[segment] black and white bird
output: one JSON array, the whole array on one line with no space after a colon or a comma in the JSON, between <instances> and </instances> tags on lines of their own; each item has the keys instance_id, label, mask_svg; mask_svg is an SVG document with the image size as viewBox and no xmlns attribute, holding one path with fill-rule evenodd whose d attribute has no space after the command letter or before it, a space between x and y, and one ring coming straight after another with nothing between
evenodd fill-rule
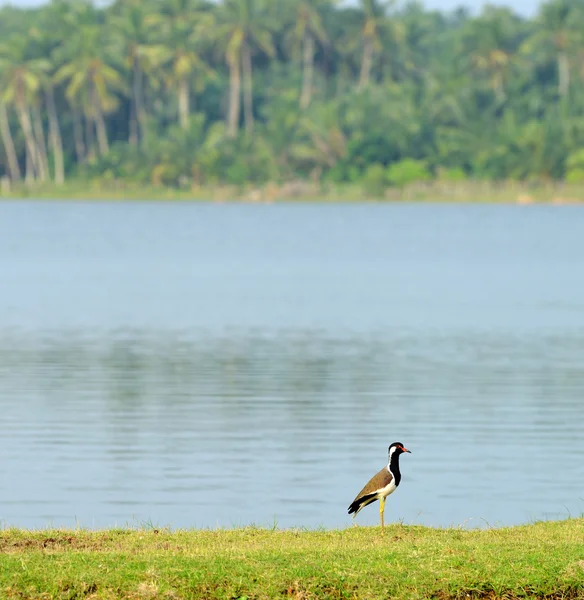
<instances>
[{"instance_id":1,"label":"black and white bird","mask_svg":"<svg viewBox=\"0 0 584 600\"><path fill-rule=\"evenodd\" d=\"M348 508L348 513L353 515L354 519L361 509L377 500L380 500L380 517L382 532L384 531L384 515L385 501L387 497L396 490L400 483L401 479L401 475L399 465L399 458L402 453L412 453L405 448L401 442L393 442L388 449L388 464L369 480Z\"/></svg>"}]
</instances>

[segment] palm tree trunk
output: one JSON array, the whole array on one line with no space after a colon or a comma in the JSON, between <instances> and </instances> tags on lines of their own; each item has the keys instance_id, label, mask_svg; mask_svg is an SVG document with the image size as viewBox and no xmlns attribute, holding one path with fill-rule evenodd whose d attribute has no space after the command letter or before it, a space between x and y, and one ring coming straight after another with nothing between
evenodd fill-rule
<instances>
[{"instance_id":1,"label":"palm tree trunk","mask_svg":"<svg viewBox=\"0 0 584 600\"><path fill-rule=\"evenodd\" d=\"M244 118L246 131L250 136L253 132L254 125L253 108L253 79L251 53L250 49L247 43L244 43L242 49L243 86Z\"/></svg>"},{"instance_id":2,"label":"palm tree trunk","mask_svg":"<svg viewBox=\"0 0 584 600\"><path fill-rule=\"evenodd\" d=\"M506 97L503 76L501 72L497 71L493 77L493 85L495 94L497 101L501 103L505 101Z\"/></svg>"},{"instance_id":3,"label":"palm tree trunk","mask_svg":"<svg viewBox=\"0 0 584 600\"><path fill-rule=\"evenodd\" d=\"M109 145L103 112L101 106L98 95L97 90L93 89L93 101L94 119L97 136L98 147L100 155L103 156L109 152Z\"/></svg>"},{"instance_id":4,"label":"palm tree trunk","mask_svg":"<svg viewBox=\"0 0 584 600\"><path fill-rule=\"evenodd\" d=\"M35 179L36 175L40 175L40 168L38 164L37 153L32 126L29 112L23 97L19 97L17 100L16 105L18 117L25 140L25 143L27 155L27 160L31 164L27 164L27 173L26 178L28 182Z\"/></svg>"},{"instance_id":5,"label":"palm tree trunk","mask_svg":"<svg viewBox=\"0 0 584 600\"><path fill-rule=\"evenodd\" d=\"M86 113L85 118L85 139L87 150L87 159L89 163L93 163L96 157L94 141L95 137L94 126L94 119L89 117Z\"/></svg>"},{"instance_id":6,"label":"palm tree trunk","mask_svg":"<svg viewBox=\"0 0 584 600\"><path fill-rule=\"evenodd\" d=\"M10 178L13 181L19 181L21 178L21 173L11 133L10 128L7 110L4 103L0 101L0 134L2 137L9 168Z\"/></svg>"},{"instance_id":7,"label":"palm tree trunk","mask_svg":"<svg viewBox=\"0 0 584 600\"><path fill-rule=\"evenodd\" d=\"M40 109L40 102L36 101L32 108L32 119L37 151L38 162L41 172L40 180L44 181L50 178L47 153L46 137L45 136Z\"/></svg>"},{"instance_id":8,"label":"palm tree trunk","mask_svg":"<svg viewBox=\"0 0 584 600\"><path fill-rule=\"evenodd\" d=\"M130 103L129 131L129 135L128 140L129 144L133 145L137 145L138 141L138 125L136 113L136 104L133 98Z\"/></svg>"},{"instance_id":9,"label":"palm tree trunk","mask_svg":"<svg viewBox=\"0 0 584 600\"><path fill-rule=\"evenodd\" d=\"M233 56L228 58L230 77L229 106L228 110L227 133L230 137L235 137L237 134L239 124L240 106L241 84L240 57L238 56Z\"/></svg>"},{"instance_id":10,"label":"palm tree trunk","mask_svg":"<svg viewBox=\"0 0 584 600\"><path fill-rule=\"evenodd\" d=\"M565 97L568 93L570 84L569 60L566 52L560 51L557 58L558 64L558 92L561 97Z\"/></svg>"},{"instance_id":11,"label":"palm tree trunk","mask_svg":"<svg viewBox=\"0 0 584 600\"><path fill-rule=\"evenodd\" d=\"M359 80L358 89L362 89L367 86L369 82L371 69L373 60L373 41L368 35L364 41L364 45Z\"/></svg>"},{"instance_id":12,"label":"palm tree trunk","mask_svg":"<svg viewBox=\"0 0 584 600\"><path fill-rule=\"evenodd\" d=\"M178 97L179 119L180 124L183 129L187 129L189 120L190 104L188 81L184 76L179 82Z\"/></svg>"},{"instance_id":13,"label":"palm tree trunk","mask_svg":"<svg viewBox=\"0 0 584 600\"><path fill-rule=\"evenodd\" d=\"M143 93L144 88L143 83L143 74L140 63L136 60L134 72L134 92L135 112L137 123L136 131L137 135L137 139L139 142L143 138L146 118L144 106Z\"/></svg>"},{"instance_id":14,"label":"palm tree trunk","mask_svg":"<svg viewBox=\"0 0 584 600\"><path fill-rule=\"evenodd\" d=\"M53 151L54 171L54 176L56 184L63 184L65 180L64 169L64 162L62 138L54 98L53 89L49 86L46 91L47 108L49 123L49 134Z\"/></svg>"},{"instance_id":15,"label":"palm tree trunk","mask_svg":"<svg viewBox=\"0 0 584 600\"><path fill-rule=\"evenodd\" d=\"M34 183L35 179L35 172L33 162L30 153L27 148L26 153L26 162L25 181L27 185Z\"/></svg>"},{"instance_id":16,"label":"palm tree trunk","mask_svg":"<svg viewBox=\"0 0 584 600\"><path fill-rule=\"evenodd\" d=\"M82 164L85 160L86 154L86 149L83 137L83 129L81 113L77 105L73 105L72 109L73 111L73 123L75 146L78 164Z\"/></svg>"},{"instance_id":17,"label":"palm tree trunk","mask_svg":"<svg viewBox=\"0 0 584 600\"><path fill-rule=\"evenodd\" d=\"M314 69L314 37L308 32L304 35L303 48L303 73L302 88L300 100L300 108L304 110L308 107L311 101Z\"/></svg>"}]
</instances>

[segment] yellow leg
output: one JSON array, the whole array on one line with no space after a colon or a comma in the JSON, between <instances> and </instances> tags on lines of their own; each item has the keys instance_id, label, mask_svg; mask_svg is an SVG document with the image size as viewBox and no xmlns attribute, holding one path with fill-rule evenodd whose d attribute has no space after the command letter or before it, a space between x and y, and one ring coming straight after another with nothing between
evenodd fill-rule
<instances>
[{"instance_id":1,"label":"yellow leg","mask_svg":"<svg viewBox=\"0 0 584 600\"><path fill-rule=\"evenodd\" d=\"M384 514L385 502L385 498L381 497L383 498L380 498L380 512L381 530L382 536L384 533Z\"/></svg>"}]
</instances>

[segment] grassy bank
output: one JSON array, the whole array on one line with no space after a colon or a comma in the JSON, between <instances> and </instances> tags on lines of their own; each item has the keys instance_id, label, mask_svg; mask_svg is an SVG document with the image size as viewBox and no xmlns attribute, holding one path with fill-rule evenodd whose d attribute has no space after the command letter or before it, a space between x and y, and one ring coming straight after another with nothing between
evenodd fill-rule
<instances>
[{"instance_id":1,"label":"grassy bank","mask_svg":"<svg viewBox=\"0 0 584 600\"><path fill-rule=\"evenodd\" d=\"M12 529L0 531L0 598L94 598L170 599L183 598L294 598L298 600L313 598L507 598L584 598L584 519L571 519L560 522L547 522L512 528L482 530L434 529L417 526L390 525L382 538L379 528L357 527L334 531L288 531L258 529L177 531L155 530L108 530L99 532L50 530L32 532Z\"/></svg>"},{"instance_id":2,"label":"grassy bank","mask_svg":"<svg viewBox=\"0 0 584 600\"><path fill-rule=\"evenodd\" d=\"M10 186L4 185L0 192L0 198L7 199L27 198L36 199L108 200L198 201L224 202L233 201L266 203L290 201L355 202L359 201L420 202L502 203L525 204L541 203L552 204L578 204L584 202L584 184L566 184L559 182L551 182L544 184L530 184L512 181L499 182L477 181L414 183L403 188L387 188L376 193L360 185L354 184L333 185L299 181L280 184L272 183L261 186L223 186L191 187L182 189L151 185L141 185L123 181L94 180L90 181L71 180L64 185L45 184Z\"/></svg>"}]
</instances>

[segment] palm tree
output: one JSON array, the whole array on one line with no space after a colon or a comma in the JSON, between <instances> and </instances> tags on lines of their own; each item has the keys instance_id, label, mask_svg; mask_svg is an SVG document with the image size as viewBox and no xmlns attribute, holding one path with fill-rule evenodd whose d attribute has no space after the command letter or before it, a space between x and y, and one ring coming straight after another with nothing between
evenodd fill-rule
<instances>
[{"instance_id":1,"label":"palm tree","mask_svg":"<svg viewBox=\"0 0 584 600\"><path fill-rule=\"evenodd\" d=\"M67 82L65 93L68 100L74 110L81 108L86 119L87 154L92 155L93 124L96 134L99 153L103 156L110 150L104 115L117 107L118 100L111 91L123 91L125 87L119 71L113 66L104 48L104 31L100 25L94 24L83 27L62 46L58 54L64 63L55 73L55 82Z\"/></svg>"},{"instance_id":2,"label":"palm tree","mask_svg":"<svg viewBox=\"0 0 584 600\"><path fill-rule=\"evenodd\" d=\"M48 47L44 54L51 56L52 70L51 78L46 88L49 123L49 132L54 148L56 177L58 181L60 169L64 171L62 153L59 149L62 144L57 110L54 97L54 88L59 87L60 81L57 77L57 72L61 66L69 60L68 49L65 44L86 27L91 27L100 22L99 12L90 0L51 0L43 12L45 16L40 29L44 44ZM82 163L86 157L86 146L83 133L82 108L79 99L67 98L68 102L72 110L72 117L74 145L78 163Z\"/></svg>"},{"instance_id":3,"label":"palm tree","mask_svg":"<svg viewBox=\"0 0 584 600\"><path fill-rule=\"evenodd\" d=\"M0 83L1 102L15 106L19 122L24 136L29 168L27 178L31 180L37 178L42 181L46 180L48 176L46 157L41 146L42 141L37 122L36 131L31 116L31 111L38 101L38 96L41 89L43 76L51 66L47 60L27 57L27 39L17 35L9 39L0 49L0 72L2 76Z\"/></svg>"},{"instance_id":4,"label":"palm tree","mask_svg":"<svg viewBox=\"0 0 584 600\"><path fill-rule=\"evenodd\" d=\"M64 30L64 15L70 11L70 6L61 0L54 0L43 13L39 26L29 30L29 37L34 55L43 57L50 56L66 34ZM63 143L55 99L54 82L55 65L53 61L49 61L48 69L43 72L41 81L44 93L46 112L49 128L48 134L53 157L54 173L54 179L57 184L63 184L65 177ZM40 113L40 107L37 102L35 114L36 129L39 133L41 148L47 147L42 129L42 119Z\"/></svg>"},{"instance_id":5,"label":"palm tree","mask_svg":"<svg viewBox=\"0 0 584 600\"><path fill-rule=\"evenodd\" d=\"M164 41L165 50L164 61L167 86L177 90L178 110L179 123L184 130L188 128L191 109L191 80L195 77L195 89L200 92L204 89L206 79L214 75L212 70L203 59L201 55L210 41L215 22L213 13L205 8L199 0L172 0L165 3L161 12L150 16L149 22L156 25Z\"/></svg>"},{"instance_id":6,"label":"palm tree","mask_svg":"<svg viewBox=\"0 0 584 600\"><path fill-rule=\"evenodd\" d=\"M553 52L557 66L558 82L558 93L561 98L567 96L570 86L570 54L576 49L582 30L581 16L576 9L577 3L572 0L551 0L541 6L540 13L538 17L538 29L526 42L523 49L526 54L537 54L543 52L548 55Z\"/></svg>"},{"instance_id":7,"label":"palm tree","mask_svg":"<svg viewBox=\"0 0 584 600\"><path fill-rule=\"evenodd\" d=\"M488 77L490 86L499 102L504 101L506 97L505 84L510 73L521 38L521 32L519 28L519 19L508 8L498 8L487 6L481 16L469 22L463 33L463 44L460 55L469 63L470 68L484 74Z\"/></svg>"},{"instance_id":8,"label":"palm tree","mask_svg":"<svg viewBox=\"0 0 584 600\"><path fill-rule=\"evenodd\" d=\"M313 86L314 63L315 47L317 42L323 44L328 43L328 37L323 25L320 9L326 4L331 4L330 0L293 0L292 5L295 11L292 32L292 39L294 46L302 48L302 84L299 103L302 110L306 109L311 102Z\"/></svg>"},{"instance_id":9,"label":"palm tree","mask_svg":"<svg viewBox=\"0 0 584 600\"><path fill-rule=\"evenodd\" d=\"M439 76L436 72L435 65L447 65L452 62L451 57L444 54L446 50L450 50L449 45L445 48L443 32L444 22L443 16L438 11L428 12L420 2L409 2L400 13L400 22L403 28L402 66L404 75L425 86L429 83L430 78L436 80Z\"/></svg>"},{"instance_id":10,"label":"palm tree","mask_svg":"<svg viewBox=\"0 0 584 600\"><path fill-rule=\"evenodd\" d=\"M5 104L0 98L0 136L2 137L8 164L8 168L11 181L19 181L21 178L21 173L16 152L15 149L10 127L7 109Z\"/></svg>"},{"instance_id":11,"label":"palm tree","mask_svg":"<svg viewBox=\"0 0 584 600\"><path fill-rule=\"evenodd\" d=\"M363 46L361 64L358 87L359 90L368 85L371 71L375 54L379 52L382 48L380 33L380 28L384 25L386 18L386 11L389 3L378 0L360 0L361 7L364 14L364 18L362 28L362 40Z\"/></svg>"},{"instance_id":12,"label":"palm tree","mask_svg":"<svg viewBox=\"0 0 584 600\"><path fill-rule=\"evenodd\" d=\"M229 108L227 122L227 134L232 137L236 135L239 122L241 85L243 72L243 94L245 126L248 134L252 134L254 125L253 112L253 93L252 52L257 49L271 57L275 54L271 30L267 21L266 5L260 0L225 0L218 12L219 24L215 31L216 38L221 46L229 68L230 76Z\"/></svg>"},{"instance_id":13,"label":"palm tree","mask_svg":"<svg viewBox=\"0 0 584 600\"><path fill-rule=\"evenodd\" d=\"M153 39L155 32L151 18L159 14L150 12L148 5L142 0L120 0L113 8L110 17L110 23L113 29L114 43L120 55L124 57L125 66L130 70L132 79L130 99L131 103L131 110L129 126L129 143L136 144L142 139L146 120L146 107L144 95L145 85L145 77L153 77L155 70L162 62L166 56L167 50L163 44L155 43Z\"/></svg>"}]
</instances>

